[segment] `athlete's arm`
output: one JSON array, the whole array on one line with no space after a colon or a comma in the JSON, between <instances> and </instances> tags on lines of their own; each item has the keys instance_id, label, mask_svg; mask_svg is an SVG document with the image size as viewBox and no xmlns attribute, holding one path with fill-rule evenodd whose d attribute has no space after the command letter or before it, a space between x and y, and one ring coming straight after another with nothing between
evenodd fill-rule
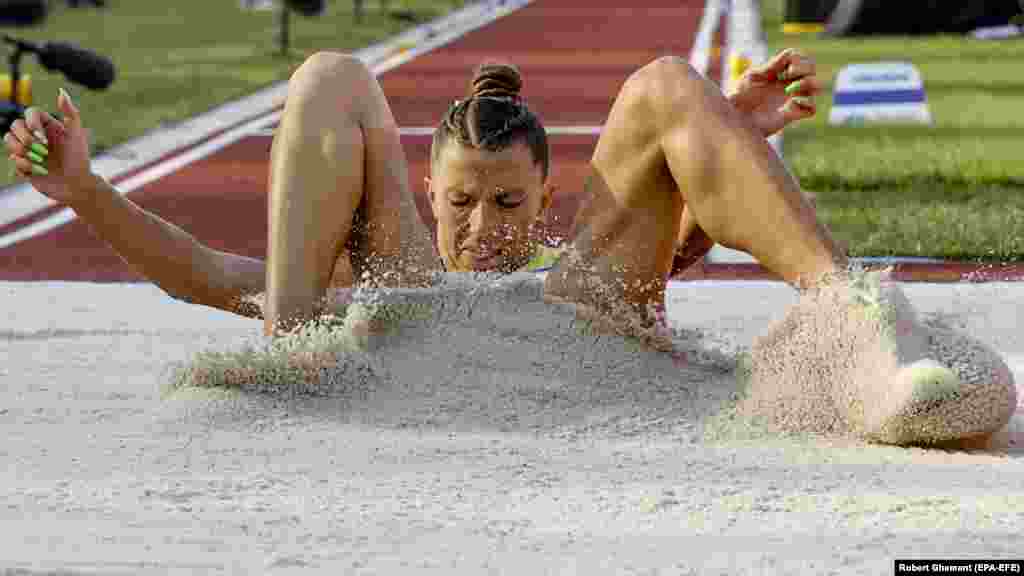
<instances>
[{"instance_id":1,"label":"athlete's arm","mask_svg":"<svg viewBox=\"0 0 1024 576\"><path fill-rule=\"evenodd\" d=\"M261 318L262 314L258 306L244 300L244 296L264 292L266 266L262 260L210 249L180 228L143 209L126 198L104 179L96 175L86 179L70 207L92 228L95 234L111 246L126 262L175 299L217 308L248 317Z\"/></svg>"},{"instance_id":2,"label":"athlete's arm","mask_svg":"<svg viewBox=\"0 0 1024 576\"><path fill-rule=\"evenodd\" d=\"M57 100L58 107L63 114L63 122L37 107L26 110L25 117L14 121L9 133L4 136L4 143L17 172L45 196L72 209L131 266L174 298L218 308L246 316L261 317L260 307L246 302L243 296L264 292L264 263L259 260L212 250L179 228L144 210L123 196L109 183L91 170L88 137L78 110L67 93L62 91Z\"/></svg>"}]
</instances>

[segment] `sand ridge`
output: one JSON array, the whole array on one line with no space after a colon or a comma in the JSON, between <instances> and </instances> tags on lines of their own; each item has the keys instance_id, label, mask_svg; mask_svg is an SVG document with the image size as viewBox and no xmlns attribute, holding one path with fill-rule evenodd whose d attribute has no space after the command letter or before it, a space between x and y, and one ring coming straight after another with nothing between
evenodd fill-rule
<instances>
[{"instance_id":1,"label":"sand ridge","mask_svg":"<svg viewBox=\"0 0 1024 576\"><path fill-rule=\"evenodd\" d=\"M675 326L660 334L669 341L660 351L645 344L646 339L610 333L606 327L576 315L572 305L544 301L542 279L528 272L509 276L443 273L432 289L358 289L328 316L260 348L201 356L171 379L177 384L269 393L281 397L312 396L347 402L346 413L383 426L485 426L500 429L566 433L575 423L591 434L601 427L592 422L618 420L657 422L663 428L686 429L692 441L700 428L708 439L785 433L858 438L877 428L878 411L897 402L898 390L877 385L891 379L899 365L900 347L908 338L891 339L885 322L849 302L849 293L832 290L802 294L754 344L750 354L708 332ZM970 362L998 363L997 355L977 341L951 331L946 324L933 318L921 324L902 291L889 293L908 315L906 321L929 330L912 354L942 357L966 378L983 376ZM983 427L995 417L1004 424L1015 406L992 405L972 417ZM968 416L949 413L947 421L960 424Z\"/></svg>"},{"instance_id":2,"label":"sand ridge","mask_svg":"<svg viewBox=\"0 0 1024 576\"><path fill-rule=\"evenodd\" d=\"M348 402L350 412L378 426L483 426L497 429L557 433L575 425L594 434L602 425L613 430L616 420L640 418L693 431L703 419L735 395L734 355L723 340L718 342L693 330L671 329L672 355L650 348L634 338L609 333L576 316L571 305L544 302L540 277L526 273L508 276L444 274L438 286L425 289L357 290L353 302L343 307L333 319L301 328L281 341L238 350L197 356L174 375L175 386L210 386L283 396L327 397ZM365 322L374 320L387 326L366 332Z\"/></svg>"}]
</instances>

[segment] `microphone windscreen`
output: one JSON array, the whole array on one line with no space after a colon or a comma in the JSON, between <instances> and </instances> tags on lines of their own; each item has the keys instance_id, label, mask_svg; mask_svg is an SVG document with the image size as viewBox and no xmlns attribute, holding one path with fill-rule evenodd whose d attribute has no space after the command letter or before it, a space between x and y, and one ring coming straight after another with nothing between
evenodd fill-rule
<instances>
[{"instance_id":1,"label":"microphone windscreen","mask_svg":"<svg viewBox=\"0 0 1024 576\"><path fill-rule=\"evenodd\" d=\"M107 58L69 43L59 42L48 42L43 44L38 53L38 58L41 64L48 69L62 72L69 80L93 90L103 90L110 86L115 78L115 69L113 63Z\"/></svg>"},{"instance_id":2,"label":"microphone windscreen","mask_svg":"<svg viewBox=\"0 0 1024 576\"><path fill-rule=\"evenodd\" d=\"M48 5L46 0L0 0L0 26L23 27L35 26L42 23L45 19L48 13Z\"/></svg>"},{"instance_id":3,"label":"microphone windscreen","mask_svg":"<svg viewBox=\"0 0 1024 576\"><path fill-rule=\"evenodd\" d=\"M326 8L326 0L285 0L285 4L291 9L306 17L313 17L322 15Z\"/></svg>"}]
</instances>

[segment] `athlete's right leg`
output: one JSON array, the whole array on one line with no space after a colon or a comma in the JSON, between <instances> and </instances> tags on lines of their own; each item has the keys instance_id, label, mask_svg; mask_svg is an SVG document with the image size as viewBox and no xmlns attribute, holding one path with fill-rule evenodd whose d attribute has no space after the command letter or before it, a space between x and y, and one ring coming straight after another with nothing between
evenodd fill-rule
<instances>
[{"instance_id":1,"label":"athlete's right leg","mask_svg":"<svg viewBox=\"0 0 1024 576\"><path fill-rule=\"evenodd\" d=\"M284 112L273 142L269 178L269 235L264 316L267 335L317 314L329 287L353 285L358 279L393 284L422 284L438 262L431 238L416 209L408 179L408 168L396 123L376 78L359 59L344 54L321 52L309 57L291 77Z\"/></svg>"}]
</instances>

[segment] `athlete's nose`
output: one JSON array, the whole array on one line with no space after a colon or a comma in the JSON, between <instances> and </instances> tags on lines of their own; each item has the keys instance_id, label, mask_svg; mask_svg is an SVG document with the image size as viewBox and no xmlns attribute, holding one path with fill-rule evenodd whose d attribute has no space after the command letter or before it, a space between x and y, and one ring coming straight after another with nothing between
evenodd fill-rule
<instances>
[{"instance_id":1,"label":"athlete's nose","mask_svg":"<svg viewBox=\"0 0 1024 576\"><path fill-rule=\"evenodd\" d=\"M494 207L490 206L488 202L481 201L475 206L470 215L470 231L472 236L478 238L484 238L488 237L498 223L499 218Z\"/></svg>"}]
</instances>

